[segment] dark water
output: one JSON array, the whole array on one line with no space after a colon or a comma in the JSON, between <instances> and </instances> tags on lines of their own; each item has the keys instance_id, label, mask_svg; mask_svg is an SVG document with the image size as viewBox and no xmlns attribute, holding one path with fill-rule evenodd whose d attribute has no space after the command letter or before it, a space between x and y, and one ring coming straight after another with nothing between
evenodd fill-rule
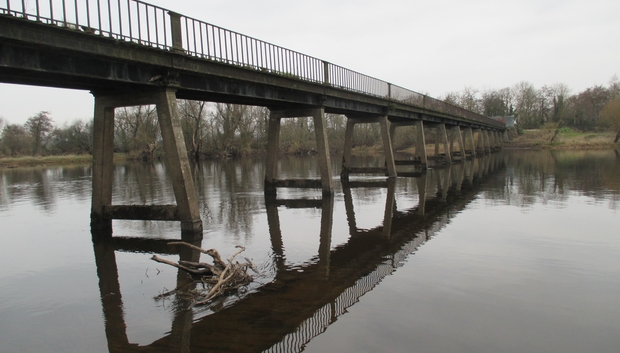
<instances>
[{"instance_id":1,"label":"dark water","mask_svg":"<svg viewBox=\"0 0 620 353\"><path fill-rule=\"evenodd\" d=\"M278 200L266 199L263 192L264 160L210 161L197 166L195 175L205 230L199 246L217 249L227 258L242 244L261 273L244 293L219 300L209 307L189 307L187 302L173 296L158 301L154 297L187 281L186 275L149 259L152 254L172 260L198 258L197 253L166 245L181 236L179 223L171 222L115 221L113 240L103 240L90 232L90 166L0 169L0 352L15 352L389 352L619 352L620 337L620 156L613 151L595 152L508 152L430 171L422 178L398 178L394 184L377 177L354 177L348 185L337 181L334 199L321 199L320 190L278 190ZM128 164L115 167L114 204L172 203L174 199L164 165ZM314 158L284 158L280 160L281 177L318 177ZM363 158L355 164L382 165L380 158Z\"/></svg>"}]
</instances>

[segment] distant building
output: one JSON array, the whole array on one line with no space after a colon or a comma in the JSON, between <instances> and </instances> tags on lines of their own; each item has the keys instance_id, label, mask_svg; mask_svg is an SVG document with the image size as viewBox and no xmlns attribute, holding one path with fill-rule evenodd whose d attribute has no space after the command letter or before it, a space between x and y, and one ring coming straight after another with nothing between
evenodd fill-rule
<instances>
[{"instance_id":1,"label":"distant building","mask_svg":"<svg viewBox=\"0 0 620 353\"><path fill-rule=\"evenodd\" d=\"M514 128L515 122L515 117L513 116L506 116L502 117L498 116L495 116L490 118L501 122L505 124L506 126L506 128Z\"/></svg>"}]
</instances>

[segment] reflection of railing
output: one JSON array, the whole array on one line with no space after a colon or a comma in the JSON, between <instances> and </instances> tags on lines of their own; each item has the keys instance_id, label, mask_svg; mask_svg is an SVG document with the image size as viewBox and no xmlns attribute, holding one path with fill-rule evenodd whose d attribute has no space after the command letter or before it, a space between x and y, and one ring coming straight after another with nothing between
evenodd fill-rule
<instances>
[{"instance_id":1,"label":"reflection of railing","mask_svg":"<svg viewBox=\"0 0 620 353\"><path fill-rule=\"evenodd\" d=\"M311 56L294 51L232 31L137 0L38 0L34 1L16 0L4 0L4 5L0 5L0 13L67 28L161 49L174 51L201 58L307 81L323 84L342 89L388 99L410 105L469 119L502 128L499 123L484 116L433 98L348 69Z\"/></svg>"}]
</instances>

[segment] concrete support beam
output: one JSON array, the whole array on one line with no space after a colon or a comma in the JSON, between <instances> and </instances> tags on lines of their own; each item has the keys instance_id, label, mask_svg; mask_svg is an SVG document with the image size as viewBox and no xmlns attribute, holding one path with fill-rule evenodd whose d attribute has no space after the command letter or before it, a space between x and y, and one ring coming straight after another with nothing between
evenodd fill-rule
<instances>
[{"instance_id":1,"label":"concrete support beam","mask_svg":"<svg viewBox=\"0 0 620 353\"><path fill-rule=\"evenodd\" d=\"M461 159L465 158L466 155L464 142L460 127L459 126L455 126L451 128L451 143L450 150L453 154L454 149L452 144L455 139L458 144L459 146L459 152Z\"/></svg>"},{"instance_id":2,"label":"concrete support beam","mask_svg":"<svg viewBox=\"0 0 620 353\"><path fill-rule=\"evenodd\" d=\"M469 139L470 147L470 153L472 158L476 156L476 148L474 140L473 129L470 127L469 126L466 130L465 136L468 141Z\"/></svg>"},{"instance_id":3,"label":"concrete support beam","mask_svg":"<svg viewBox=\"0 0 620 353\"><path fill-rule=\"evenodd\" d=\"M420 161L422 167L425 168L428 164L428 160L426 148L424 129L424 125L422 120L420 120L415 123L416 129L416 142L415 155Z\"/></svg>"},{"instance_id":4,"label":"concrete support beam","mask_svg":"<svg viewBox=\"0 0 620 353\"><path fill-rule=\"evenodd\" d=\"M491 146L490 141L489 134L488 130L482 130L482 134L484 143L484 147L485 153L490 153L491 151Z\"/></svg>"},{"instance_id":5,"label":"concrete support beam","mask_svg":"<svg viewBox=\"0 0 620 353\"><path fill-rule=\"evenodd\" d=\"M198 203L177 109L175 89L165 88L157 91L138 93L134 95L95 95L94 139L93 144L93 191L91 217L91 226L95 228L111 228L111 219L120 218L126 219L132 215L139 219L164 220L181 220L181 229L185 232L202 232L202 226ZM118 207L111 205L112 197L114 114L114 108L121 107L147 104L155 104L157 108L157 113L166 155L168 170L170 174L177 203L176 207L172 206L143 206L130 208L131 212L119 216ZM149 218L149 211L152 207L153 217Z\"/></svg>"},{"instance_id":6,"label":"concrete support beam","mask_svg":"<svg viewBox=\"0 0 620 353\"><path fill-rule=\"evenodd\" d=\"M445 156L445 160L448 164L452 162L451 154L452 152L448 144L448 139L445 124L438 124L436 128L437 134L437 142L440 142L439 141L443 144ZM436 154L434 155L438 156L439 155L438 150L438 146L436 142Z\"/></svg>"},{"instance_id":7,"label":"concrete support beam","mask_svg":"<svg viewBox=\"0 0 620 353\"><path fill-rule=\"evenodd\" d=\"M200 212L191 170L189 163L178 111L175 92L174 90L167 89L156 94L156 104L158 119L161 131L169 171L173 184L173 188L177 202L177 210L182 229L187 231L202 230L202 223L200 217Z\"/></svg>"},{"instance_id":8,"label":"concrete support beam","mask_svg":"<svg viewBox=\"0 0 620 353\"><path fill-rule=\"evenodd\" d=\"M332 195L334 190L334 183L332 175L331 164L327 134L324 108L301 109L271 110L270 114L268 132L267 161L265 179L265 192L275 192L276 187L303 187L314 188L318 185L315 180L291 181L282 182L276 179L277 175L277 162L280 134L281 118L306 117L312 117L314 125L317 150L317 155L319 167L321 188L324 195Z\"/></svg>"}]
</instances>

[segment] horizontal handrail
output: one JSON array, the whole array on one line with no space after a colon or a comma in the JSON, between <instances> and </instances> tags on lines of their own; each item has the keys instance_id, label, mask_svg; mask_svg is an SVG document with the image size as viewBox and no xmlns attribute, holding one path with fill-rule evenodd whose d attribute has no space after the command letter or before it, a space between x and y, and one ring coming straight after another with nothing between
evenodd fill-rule
<instances>
[{"instance_id":1,"label":"horizontal handrail","mask_svg":"<svg viewBox=\"0 0 620 353\"><path fill-rule=\"evenodd\" d=\"M43 23L67 28L161 49L173 51L200 58L248 68L301 80L328 85L337 88L391 100L401 103L440 112L490 125L503 126L494 120L482 115L431 97L328 62L311 56L288 49L202 21L138 0L0 0L0 4L4 1L4 6L0 8L0 14L9 15Z\"/></svg>"}]
</instances>

